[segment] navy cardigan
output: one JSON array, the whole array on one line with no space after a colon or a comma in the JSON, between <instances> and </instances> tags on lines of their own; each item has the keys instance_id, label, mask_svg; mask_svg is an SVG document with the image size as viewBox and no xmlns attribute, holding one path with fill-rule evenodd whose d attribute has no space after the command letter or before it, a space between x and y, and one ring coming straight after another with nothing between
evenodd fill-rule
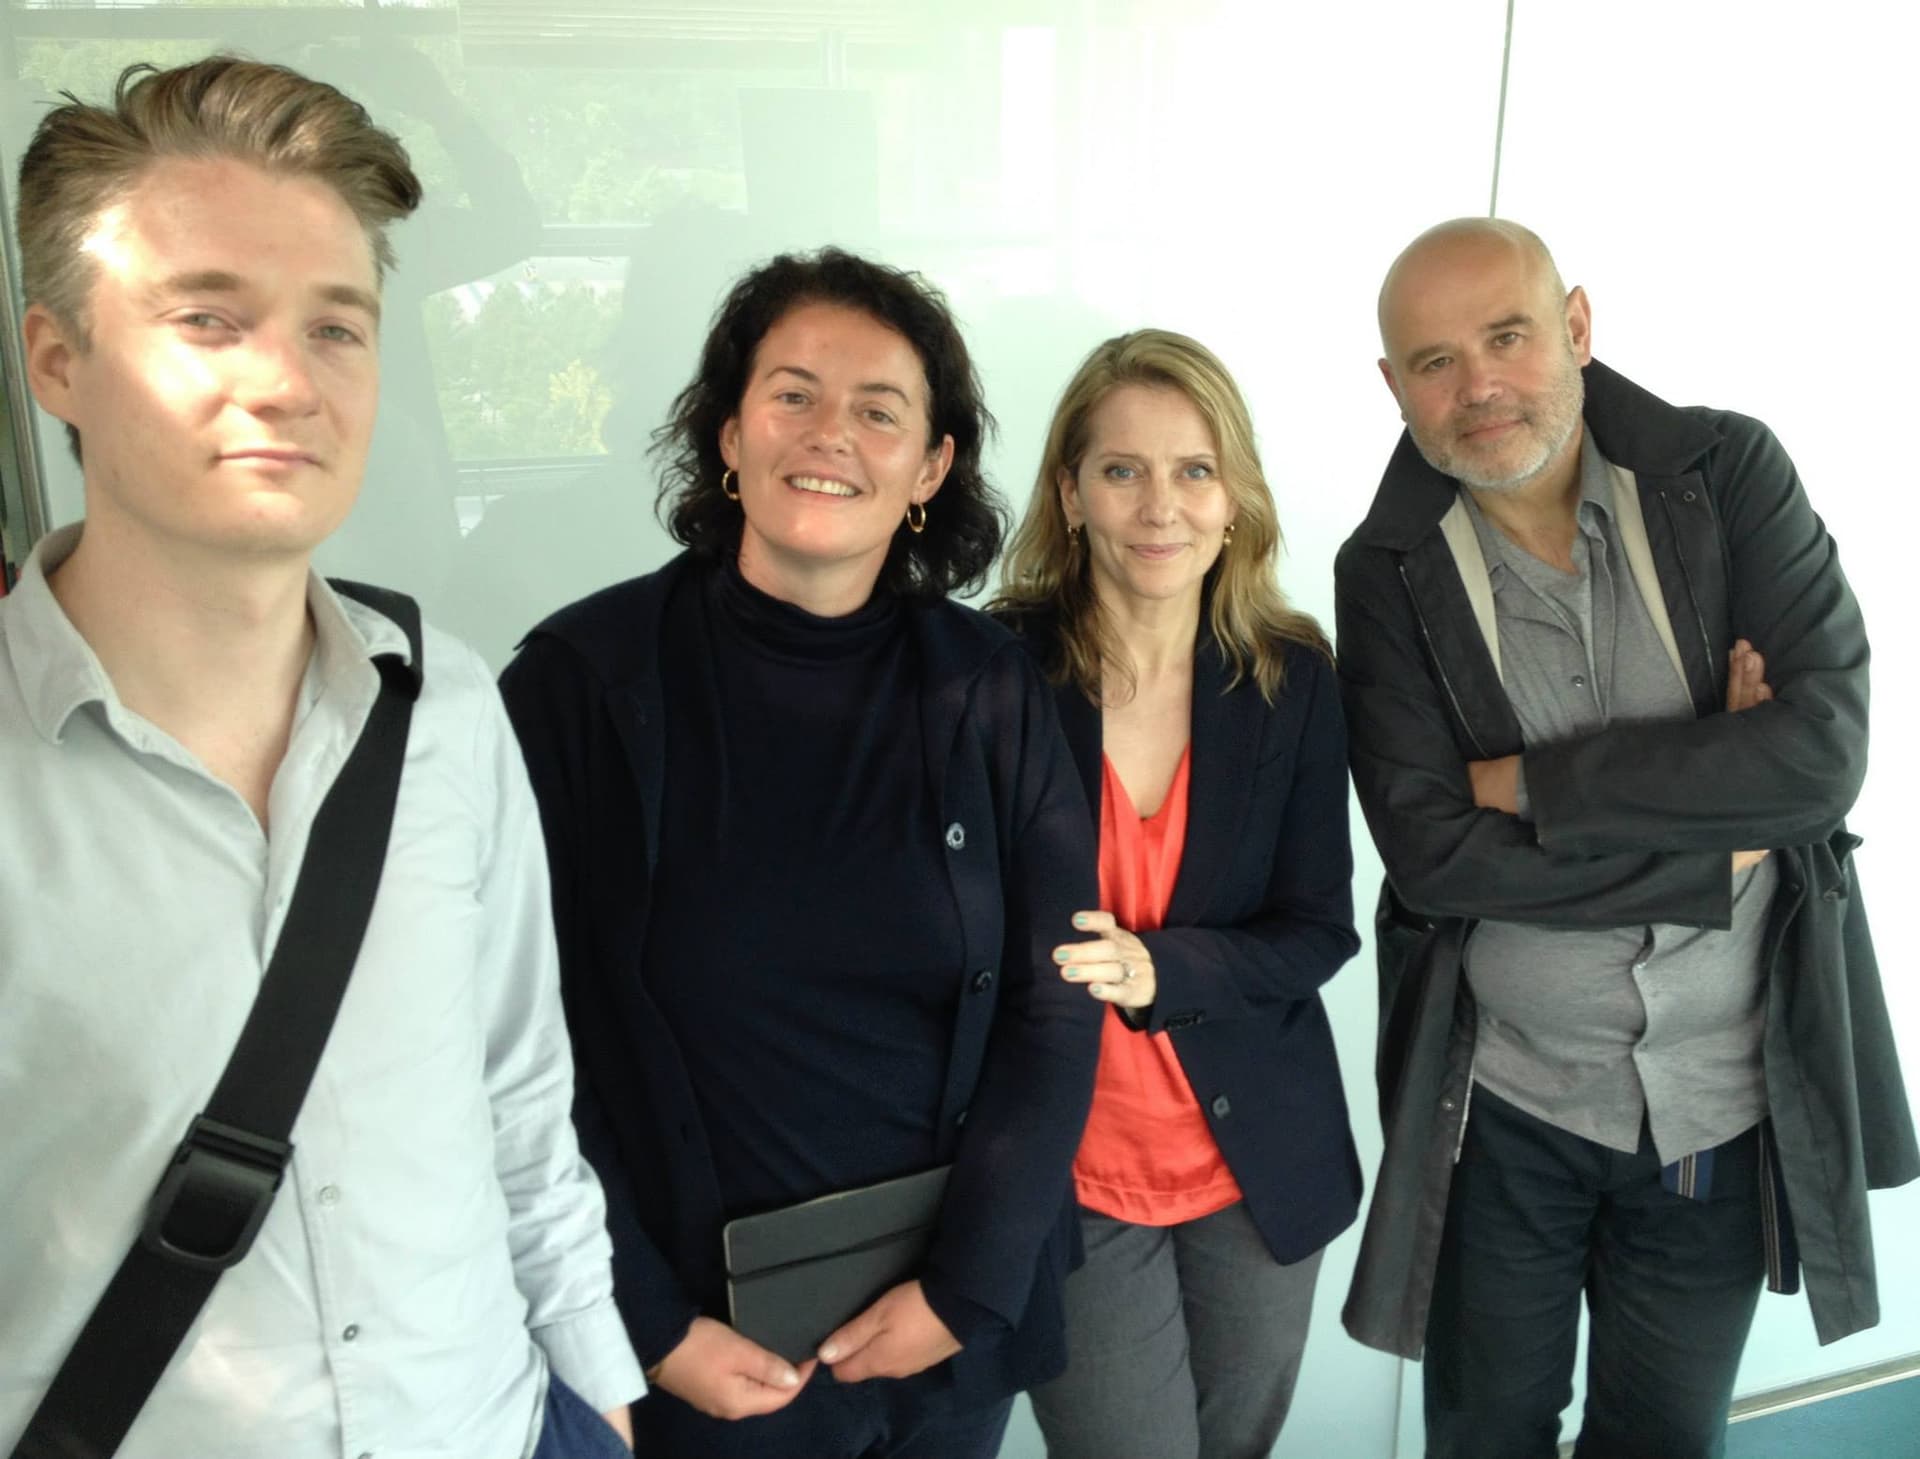
<instances>
[{"instance_id":1,"label":"navy cardigan","mask_svg":"<svg viewBox=\"0 0 1920 1459\"><path fill-rule=\"evenodd\" d=\"M1286 644L1283 687L1270 707L1249 677L1228 688L1232 671L1202 617L1195 655L1187 837L1164 928L1140 934L1154 961L1158 992L1141 1030L1167 1033L1258 1229L1277 1261L1294 1262L1318 1250L1354 1221L1362 1186L1333 1039L1319 989L1360 947L1353 925L1345 730L1336 675L1322 654ZM1091 806L1102 803L1102 713L1075 684L1055 687L1061 720ZM1050 671L1060 658L1052 620L1038 613L1004 615Z\"/></svg>"},{"instance_id":2,"label":"navy cardigan","mask_svg":"<svg viewBox=\"0 0 1920 1459\"><path fill-rule=\"evenodd\" d=\"M1096 898L1092 823L1045 685L1014 639L982 615L944 600L909 601L923 672L919 709L947 876L924 894L952 898L963 930L964 959L952 969L958 1006L951 1048L929 1051L946 1070L937 1161L954 1165L928 1265L951 1291L1000 1318L1007 1332L970 1345L952 1361L955 1384L980 1397L1044 1381L1065 1364L1060 1285L1078 1250L1068 1175L1091 1095L1100 1009L1055 972L1050 949L1071 935L1070 914ZM654 1365L678 1343L697 1313L725 1318L721 1200L696 1101L675 1040L648 994L641 967L667 764L657 647L666 599L692 560L683 554L655 573L606 589L553 615L530 633L500 681L541 810L549 857L563 994L576 1060L575 1119L582 1147L606 1189L617 1301L643 1363Z\"/></svg>"}]
</instances>

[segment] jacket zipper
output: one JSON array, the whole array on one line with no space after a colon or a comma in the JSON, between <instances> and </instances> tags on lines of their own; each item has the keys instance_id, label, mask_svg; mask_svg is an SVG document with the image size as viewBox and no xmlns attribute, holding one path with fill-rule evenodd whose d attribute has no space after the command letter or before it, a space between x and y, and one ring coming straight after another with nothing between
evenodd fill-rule
<instances>
[{"instance_id":1,"label":"jacket zipper","mask_svg":"<svg viewBox=\"0 0 1920 1459\"><path fill-rule=\"evenodd\" d=\"M1702 615L1674 513L1667 489L1663 487L1658 490L1673 539L1675 553L1681 566L1683 579L1710 674L1715 658L1710 638Z\"/></svg>"},{"instance_id":2,"label":"jacket zipper","mask_svg":"<svg viewBox=\"0 0 1920 1459\"><path fill-rule=\"evenodd\" d=\"M1412 606L1431 660L1435 666L1458 721L1466 731L1481 759L1490 758L1465 714L1441 658L1437 652L1427 622L1402 561L1395 564Z\"/></svg>"}]
</instances>

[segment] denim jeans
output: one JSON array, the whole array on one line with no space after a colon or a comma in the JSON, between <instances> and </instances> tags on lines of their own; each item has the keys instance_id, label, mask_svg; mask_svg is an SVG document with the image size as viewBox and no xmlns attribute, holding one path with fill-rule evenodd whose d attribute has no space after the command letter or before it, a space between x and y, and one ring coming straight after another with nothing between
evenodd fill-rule
<instances>
[{"instance_id":1,"label":"denim jeans","mask_svg":"<svg viewBox=\"0 0 1920 1459\"><path fill-rule=\"evenodd\" d=\"M1591 1316L1586 1407L1575 1450L1580 1459L1716 1459L1723 1453L1730 1392L1764 1277L1757 1129L1717 1147L1710 1200L1689 1199L1663 1189L1660 1160L1643 1128L1639 1151L1624 1154L1558 1129L1475 1087L1467 1132L1452 1183L1427 1331L1424 1377L1428 1459L1554 1459L1561 1409L1569 1402L1582 1297Z\"/></svg>"},{"instance_id":2,"label":"denim jeans","mask_svg":"<svg viewBox=\"0 0 1920 1459\"><path fill-rule=\"evenodd\" d=\"M632 1459L632 1452L605 1419L556 1375L550 1373L542 1427L532 1459Z\"/></svg>"}]
</instances>

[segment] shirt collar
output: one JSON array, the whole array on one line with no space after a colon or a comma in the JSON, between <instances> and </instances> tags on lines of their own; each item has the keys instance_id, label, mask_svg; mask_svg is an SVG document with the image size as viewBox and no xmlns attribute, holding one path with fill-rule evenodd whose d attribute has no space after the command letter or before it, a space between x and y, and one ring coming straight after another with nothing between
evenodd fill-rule
<instances>
[{"instance_id":1,"label":"shirt collar","mask_svg":"<svg viewBox=\"0 0 1920 1459\"><path fill-rule=\"evenodd\" d=\"M56 600L48 579L79 544L84 523L73 523L49 533L36 544L21 571L16 586L0 604L0 650L8 655L28 713L37 731L51 743L59 743L70 716L87 703L99 703L114 711L123 707L102 664ZM321 576L309 570L307 606L315 628L315 649L310 671L323 686L342 673L371 668L370 659L387 653L411 661L410 645L402 628L375 610L337 595Z\"/></svg>"},{"instance_id":2,"label":"shirt collar","mask_svg":"<svg viewBox=\"0 0 1920 1459\"><path fill-rule=\"evenodd\" d=\"M1580 502L1577 510L1579 526L1590 538L1605 532L1600 519L1610 519L1613 513L1614 487L1610 465L1595 444L1591 431L1583 431L1579 457ZM1483 514L1472 492L1461 486L1457 494L1464 501L1480 542L1489 578L1497 582L1507 570L1505 559L1509 551L1517 551Z\"/></svg>"},{"instance_id":3,"label":"shirt collar","mask_svg":"<svg viewBox=\"0 0 1920 1459\"><path fill-rule=\"evenodd\" d=\"M1610 465L1600 452L1590 429L1583 429L1579 467L1580 498L1583 517L1586 506L1592 506L1600 513L1610 518L1613 512L1613 481Z\"/></svg>"}]
</instances>

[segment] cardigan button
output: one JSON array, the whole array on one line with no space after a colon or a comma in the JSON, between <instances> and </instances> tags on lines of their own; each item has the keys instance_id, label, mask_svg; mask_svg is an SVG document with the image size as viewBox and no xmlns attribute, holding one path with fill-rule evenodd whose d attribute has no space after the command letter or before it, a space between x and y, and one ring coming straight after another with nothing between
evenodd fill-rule
<instances>
[{"instance_id":1,"label":"cardigan button","mask_svg":"<svg viewBox=\"0 0 1920 1459\"><path fill-rule=\"evenodd\" d=\"M1215 1097L1211 1104L1212 1111L1215 1116L1223 1119L1229 1116L1231 1111L1231 1101L1225 1094Z\"/></svg>"},{"instance_id":2,"label":"cardigan button","mask_svg":"<svg viewBox=\"0 0 1920 1459\"><path fill-rule=\"evenodd\" d=\"M964 1108L955 1115L954 1124L956 1129L963 1127L965 1125L968 1115L968 1111Z\"/></svg>"},{"instance_id":3,"label":"cardigan button","mask_svg":"<svg viewBox=\"0 0 1920 1459\"><path fill-rule=\"evenodd\" d=\"M946 828L944 837L946 846L951 850L958 851L965 846L966 834L963 825L957 821L952 823Z\"/></svg>"},{"instance_id":4,"label":"cardigan button","mask_svg":"<svg viewBox=\"0 0 1920 1459\"><path fill-rule=\"evenodd\" d=\"M1823 899L1829 902L1836 902L1841 899L1844 894L1841 888L1836 886L1828 888L1823 894Z\"/></svg>"},{"instance_id":5,"label":"cardigan button","mask_svg":"<svg viewBox=\"0 0 1920 1459\"><path fill-rule=\"evenodd\" d=\"M1441 1098L1440 1107L1444 1112L1451 1113L1457 1109L1457 1101L1451 1096Z\"/></svg>"},{"instance_id":6,"label":"cardigan button","mask_svg":"<svg viewBox=\"0 0 1920 1459\"><path fill-rule=\"evenodd\" d=\"M1690 504L1696 500L1696 493L1691 490L1687 490L1682 493L1682 501Z\"/></svg>"},{"instance_id":7,"label":"cardigan button","mask_svg":"<svg viewBox=\"0 0 1920 1459\"><path fill-rule=\"evenodd\" d=\"M983 993L991 987L993 980L993 972L989 969L983 969L976 974L972 982L972 988L975 993Z\"/></svg>"}]
</instances>

